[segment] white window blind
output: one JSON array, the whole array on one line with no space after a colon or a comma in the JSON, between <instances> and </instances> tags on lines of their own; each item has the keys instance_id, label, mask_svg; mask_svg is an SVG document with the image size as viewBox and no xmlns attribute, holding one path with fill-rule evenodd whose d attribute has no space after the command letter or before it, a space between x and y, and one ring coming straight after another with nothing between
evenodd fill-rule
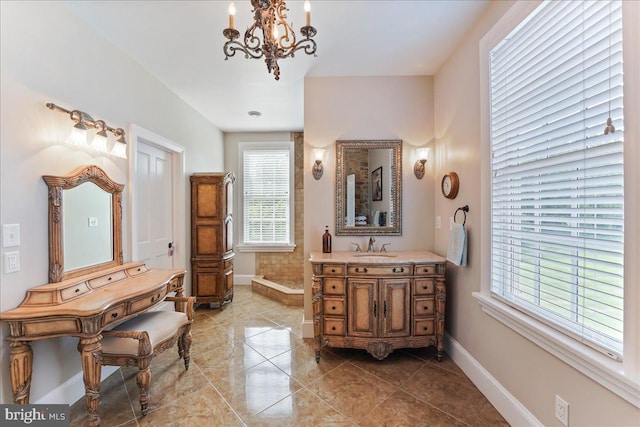
<instances>
[{"instance_id":1,"label":"white window blind","mask_svg":"<svg viewBox=\"0 0 640 427\"><path fill-rule=\"evenodd\" d=\"M244 244L288 244L290 240L290 149L244 149L243 154L243 218Z\"/></svg>"},{"instance_id":2,"label":"white window blind","mask_svg":"<svg viewBox=\"0 0 640 427\"><path fill-rule=\"evenodd\" d=\"M547 1L539 7L490 52L492 205L491 243L492 295L577 339L614 357L622 357L623 327L623 100L622 65L622 14L620 1ZM616 132L604 132L610 116Z\"/></svg>"}]
</instances>

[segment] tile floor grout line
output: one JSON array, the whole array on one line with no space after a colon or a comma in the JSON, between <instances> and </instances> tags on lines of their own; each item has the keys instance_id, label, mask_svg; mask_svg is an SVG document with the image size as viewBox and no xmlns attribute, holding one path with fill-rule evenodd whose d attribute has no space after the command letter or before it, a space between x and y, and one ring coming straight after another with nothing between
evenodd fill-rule
<instances>
[{"instance_id":1,"label":"tile floor grout line","mask_svg":"<svg viewBox=\"0 0 640 427\"><path fill-rule=\"evenodd\" d=\"M409 395L420 402L429 406L461 422L466 425L470 425L465 421L463 420L425 400L409 391L403 388L400 388L400 392L401 391ZM427 367L426 363L425 365L412 374L403 384L405 384L412 378L417 375L420 371Z\"/></svg>"},{"instance_id":2,"label":"tile floor grout line","mask_svg":"<svg viewBox=\"0 0 640 427\"><path fill-rule=\"evenodd\" d=\"M198 365L198 364L194 362L195 365L198 369L201 374L202 374L213 389L220 397L228 407L235 416L243 423L245 427L248 427L248 425L242 417L237 413L235 409L231 404L225 397L217 388L209 378L202 370Z\"/></svg>"}]
</instances>

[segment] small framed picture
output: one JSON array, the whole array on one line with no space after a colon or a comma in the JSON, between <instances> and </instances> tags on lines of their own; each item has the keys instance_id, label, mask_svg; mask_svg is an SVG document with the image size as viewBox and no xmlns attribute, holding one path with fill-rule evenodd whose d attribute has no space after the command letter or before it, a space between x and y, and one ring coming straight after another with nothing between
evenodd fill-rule
<instances>
[{"instance_id":1,"label":"small framed picture","mask_svg":"<svg viewBox=\"0 0 640 427\"><path fill-rule=\"evenodd\" d=\"M371 176L371 181L372 201L382 201L382 166L372 171Z\"/></svg>"}]
</instances>

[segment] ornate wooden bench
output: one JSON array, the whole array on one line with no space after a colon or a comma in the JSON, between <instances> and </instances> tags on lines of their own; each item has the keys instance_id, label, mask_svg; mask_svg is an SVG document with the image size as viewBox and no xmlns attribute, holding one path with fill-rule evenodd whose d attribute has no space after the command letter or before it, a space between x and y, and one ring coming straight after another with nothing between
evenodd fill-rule
<instances>
[{"instance_id":1,"label":"ornate wooden bench","mask_svg":"<svg viewBox=\"0 0 640 427\"><path fill-rule=\"evenodd\" d=\"M140 394L141 414L146 415L148 411L149 391L152 376L150 366L152 359L167 349L178 343L178 349L179 357L184 359L185 370L189 369L191 337L191 328L194 312L195 297L167 297L164 301L174 301L176 311L149 311L141 314L119 325L112 330L103 332L101 365L118 366L137 366L139 370L136 379Z\"/></svg>"}]
</instances>

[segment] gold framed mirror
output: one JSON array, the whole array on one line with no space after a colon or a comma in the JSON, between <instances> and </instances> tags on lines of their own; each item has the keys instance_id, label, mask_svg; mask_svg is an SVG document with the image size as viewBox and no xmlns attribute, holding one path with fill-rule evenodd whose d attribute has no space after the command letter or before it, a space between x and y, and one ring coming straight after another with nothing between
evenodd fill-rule
<instances>
[{"instance_id":1,"label":"gold framed mirror","mask_svg":"<svg viewBox=\"0 0 640 427\"><path fill-rule=\"evenodd\" d=\"M336 182L335 231L336 235L402 235L402 140L337 140L336 145Z\"/></svg>"},{"instance_id":2,"label":"gold framed mirror","mask_svg":"<svg viewBox=\"0 0 640 427\"><path fill-rule=\"evenodd\" d=\"M106 268L123 264L122 241L122 192L125 186L112 181L103 169L95 165L78 167L66 176L46 175L42 177L48 187L49 245L49 282L54 283Z\"/></svg>"}]
</instances>

